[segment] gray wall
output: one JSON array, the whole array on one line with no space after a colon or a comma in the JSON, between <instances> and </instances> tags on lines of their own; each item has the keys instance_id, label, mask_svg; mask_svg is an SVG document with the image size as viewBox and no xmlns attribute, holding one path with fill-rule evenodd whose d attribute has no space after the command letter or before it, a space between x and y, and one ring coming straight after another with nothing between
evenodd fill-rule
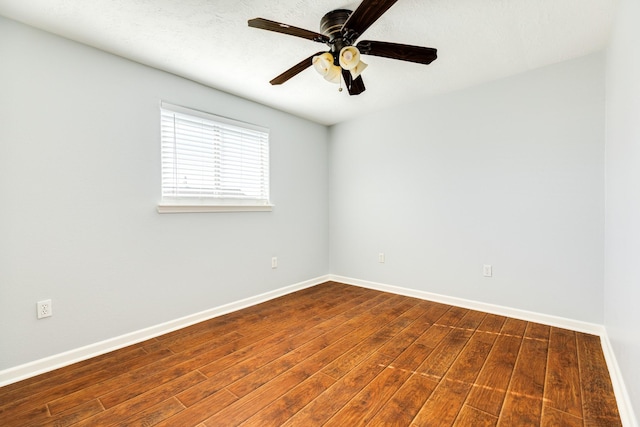
<instances>
[{"instance_id":1,"label":"gray wall","mask_svg":"<svg viewBox=\"0 0 640 427\"><path fill-rule=\"evenodd\" d=\"M605 300L605 318L604 322L636 414L640 415L640 314L638 307L640 300L640 45L640 29L637 22L640 15L640 2L633 0L622 0L607 58L606 173L606 201Z\"/></svg>"},{"instance_id":2,"label":"gray wall","mask_svg":"<svg viewBox=\"0 0 640 427\"><path fill-rule=\"evenodd\" d=\"M296 283L328 274L327 128L194 83L0 18L0 307L0 370ZM271 128L271 190L275 209L269 213L158 214L155 209L160 197L159 134L159 105L160 99ZM54 317L36 321L35 302L52 298ZM271 256L279 256L279 269L271 270Z\"/></svg>"},{"instance_id":3,"label":"gray wall","mask_svg":"<svg viewBox=\"0 0 640 427\"><path fill-rule=\"evenodd\" d=\"M544 68L492 83L436 97L332 127L329 154L330 197L331 273L339 275L602 324L604 203L604 57L598 54ZM493 278L482 277L482 264L493 265ZM378 264L378 252L386 253L386 263Z\"/></svg>"}]
</instances>

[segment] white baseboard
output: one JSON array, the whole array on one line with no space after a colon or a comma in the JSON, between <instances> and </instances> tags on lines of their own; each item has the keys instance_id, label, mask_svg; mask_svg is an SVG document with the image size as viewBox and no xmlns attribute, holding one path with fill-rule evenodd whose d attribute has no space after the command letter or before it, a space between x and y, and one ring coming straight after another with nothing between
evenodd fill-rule
<instances>
[{"instance_id":1,"label":"white baseboard","mask_svg":"<svg viewBox=\"0 0 640 427\"><path fill-rule=\"evenodd\" d=\"M639 427L638 420L635 416L631 400L626 388L625 383L614 353L612 346L607 334L605 333L604 335L600 335L604 356L606 360L615 394L623 426L628 427Z\"/></svg>"},{"instance_id":2,"label":"white baseboard","mask_svg":"<svg viewBox=\"0 0 640 427\"><path fill-rule=\"evenodd\" d=\"M0 387L47 372L116 350L204 321L285 295L297 291L323 283L330 280L328 275L315 278L224 305L140 330L58 354L4 370L0 371Z\"/></svg>"},{"instance_id":3,"label":"white baseboard","mask_svg":"<svg viewBox=\"0 0 640 427\"><path fill-rule=\"evenodd\" d=\"M380 291L432 301L485 312L577 331L599 336L601 340L604 355L610 375L615 394L622 423L624 427L639 427L638 422L634 414L630 398L625 385L605 328L603 325L579 321L571 319L486 303L406 288L335 275L329 275L329 280Z\"/></svg>"}]
</instances>

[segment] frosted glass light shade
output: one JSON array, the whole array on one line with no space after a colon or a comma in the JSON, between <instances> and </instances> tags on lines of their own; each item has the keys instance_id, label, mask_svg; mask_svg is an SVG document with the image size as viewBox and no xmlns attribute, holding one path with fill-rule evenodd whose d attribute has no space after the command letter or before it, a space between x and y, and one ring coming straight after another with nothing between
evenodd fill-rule
<instances>
[{"instance_id":1,"label":"frosted glass light shade","mask_svg":"<svg viewBox=\"0 0 640 427\"><path fill-rule=\"evenodd\" d=\"M326 76L330 68L333 64L333 56L327 52L320 55L313 57L312 63L316 71L323 76Z\"/></svg>"},{"instance_id":2,"label":"frosted glass light shade","mask_svg":"<svg viewBox=\"0 0 640 427\"><path fill-rule=\"evenodd\" d=\"M340 81L341 71L340 67L334 64L334 59L331 53L327 52L320 55L316 56L312 58L312 63L316 71L321 75L328 81L334 83L339 83Z\"/></svg>"},{"instance_id":3,"label":"frosted glass light shade","mask_svg":"<svg viewBox=\"0 0 640 427\"><path fill-rule=\"evenodd\" d=\"M342 68L346 70L351 70L356 67L360 59L360 52L356 47L352 46L348 46L341 49L339 57L339 63Z\"/></svg>"},{"instance_id":4,"label":"frosted glass light shade","mask_svg":"<svg viewBox=\"0 0 640 427\"><path fill-rule=\"evenodd\" d=\"M360 52L356 47L352 46L348 46L341 49L339 57L339 62L341 67L346 70L350 71L353 79L357 78L368 65L360 60Z\"/></svg>"},{"instance_id":5,"label":"frosted glass light shade","mask_svg":"<svg viewBox=\"0 0 640 427\"><path fill-rule=\"evenodd\" d=\"M362 61L359 61L357 65L353 68L349 70L354 80L355 79L356 79L368 65Z\"/></svg>"}]
</instances>

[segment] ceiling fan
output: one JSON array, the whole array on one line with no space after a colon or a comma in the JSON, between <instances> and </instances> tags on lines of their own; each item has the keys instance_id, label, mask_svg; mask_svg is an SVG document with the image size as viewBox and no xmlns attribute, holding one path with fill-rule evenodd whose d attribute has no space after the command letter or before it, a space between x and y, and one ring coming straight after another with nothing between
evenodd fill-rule
<instances>
[{"instance_id":1,"label":"ceiling fan","mask_svg":"<svg viewBox=\"0 0 640 427\"><path fill-rule=\"evenodd\" d=\"M356 10L338 9L329 12L321 18L319 33L261 18L255 18L248 21L250 27L292 35L328 45L329 51L320 51L303 60L270 81L272 85L282 84L306 69L312 66L328 81L338 83L343 79L350 95L357 95L366 91L361 74L367 66L360 58L360 54L377 56L424 64L429 64L437 58L437 49L431 48L378 41L363 40L354 45L358 38L398 0L363 0Z\"/></svg>"}]
</instances>

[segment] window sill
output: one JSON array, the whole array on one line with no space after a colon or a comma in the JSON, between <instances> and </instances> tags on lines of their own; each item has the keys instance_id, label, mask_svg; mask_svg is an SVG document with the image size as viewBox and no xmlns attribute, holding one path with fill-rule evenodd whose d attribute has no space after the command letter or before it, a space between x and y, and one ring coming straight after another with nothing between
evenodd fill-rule
<instances>
[{"instance_id":1,"label":"window sill","mask_svg":"<svg viewBox=\"0 0 640 427\"><path fill-rule=\"evenodd\" d=\"M157 206L157 211L162 214L169 213L202 213L225 212L269 212L273 210L274 205L268 204L270 205L191 205L169 204L161 204Z\"/></svg>"}]
</instances>

